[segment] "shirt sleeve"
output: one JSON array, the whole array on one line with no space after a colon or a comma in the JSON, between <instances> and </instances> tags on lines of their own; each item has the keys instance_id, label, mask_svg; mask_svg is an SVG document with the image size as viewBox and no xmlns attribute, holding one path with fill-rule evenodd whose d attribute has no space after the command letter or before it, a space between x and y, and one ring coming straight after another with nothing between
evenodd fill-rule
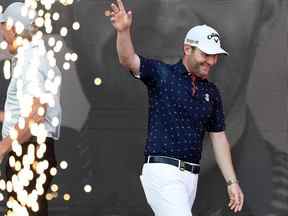
<instances>
[{"instance_id":1,"label":"shirt sleeve","mask_svg":"<svg viewBox=\"0 0 288 216\"><path fill-rule=\"evenodd\" d=\"M142 56L139 56L140 60L140 70L138 75L134 75L134 77L141 80L148 86L155 86L161 79L161 68L163 64L162 62L157 60L151 59L146 58Z\"/></svg>"},{"instance_id":2,"label":"shirt sleeve","mask_svg":"<svg viewBox=\"0 0 288 216\"><path fill-rule=\"evenodd\" d=\"M221 96L218 89L215 86L215 90L212 102L212 112L208 121L207 126L206 128L208 132L221 132L225 130L225 119L224 114L222 101Z\"/></svg>"}]
</instances>

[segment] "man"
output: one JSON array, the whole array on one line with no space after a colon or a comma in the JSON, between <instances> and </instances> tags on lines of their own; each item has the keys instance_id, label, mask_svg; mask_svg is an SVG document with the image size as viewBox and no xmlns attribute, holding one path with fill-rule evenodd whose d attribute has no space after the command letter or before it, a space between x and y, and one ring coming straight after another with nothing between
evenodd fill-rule
<instances>
[{"instance_id":1,"label":"man","mask_svg":"<svg viewBox=\"0 0 288 216\"><path fill-rule=\"evenodd\" d=\"M52 178L50 171L51 168L56 166L56 162L54 148L54 141L59 138L59 133L61 116L60 95L59 89L61 81L61 75L53 60L47 58L47 54L43 40L36 35L37 28L33 24L35 19L27 16L22 12L25 11L29 14L37 14L30 8L20 2L16 2L9 5L0 18L1 28L1 32L8 45L9 52L14 55L12 61L12 75L7 92L4 111L4 119L2 131L2 135L3 139L0 144L0 152L1 160L8 152L9 159L6 167L7 189L9 196L7 204L7 215L11 214L16 215L48 215L47 201L45 197L50 185Z\"/></svg>"},{"instance_id":2,"label":"man","mask_svg":"<svg viewBox=\"0 0 288 216\"><path fill-rule=\"evenodd\" d=\"M244 197L235 174L231 159L230 147L224 131L224 118L221 98L216 86L207 80L211 68L217 63L219 54L228 54L221 48L219 34L212 28L206 25L196 26L187 33L184 43L184 55L183 60L174 65L168 65L156 60L147 59L136 54L131 39L130 30L132 23L132 11L127 12L121 0L117 0L117 5L112 4L110 14L112 24L117 32L117 47L120 63L131 71L134 76L142 80L148 88L149 102L149 115L148 138L145 150L145 163L142 170L141 181L149 204L156 215L191 215L191 209L195 198L198 176L200 169L199 163L201 158L202 144L205 130L209 132L217 162L227 183L227 187L230 200L229 205L230 209L237 213L242 209Z\"/></svg>"}]
</instances>

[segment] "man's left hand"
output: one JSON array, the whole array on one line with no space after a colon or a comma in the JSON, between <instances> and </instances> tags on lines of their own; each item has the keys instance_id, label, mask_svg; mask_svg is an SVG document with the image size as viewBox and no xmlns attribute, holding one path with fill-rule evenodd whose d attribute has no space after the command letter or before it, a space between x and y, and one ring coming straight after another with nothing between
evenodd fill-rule
<instances>
[{"instance_id":1,"label":"man's left hand","mask_svg":"<svg viewBox=\"0 0 288 216\"><path fill-rule=\"evenodd\" d=\"M226 187L228 187L228 192L229 198L230 200L228 205L230 209L236 213L237 212L241 211L242 207L243 207L244 199L244 195L238 183L234 183Z\"/></svg>"}]
</instances>

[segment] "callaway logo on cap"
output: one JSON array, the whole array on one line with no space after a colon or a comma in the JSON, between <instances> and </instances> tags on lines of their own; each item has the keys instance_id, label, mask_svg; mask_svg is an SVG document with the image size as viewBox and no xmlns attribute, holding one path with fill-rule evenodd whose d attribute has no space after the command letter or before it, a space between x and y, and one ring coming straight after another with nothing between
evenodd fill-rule
<instances>
[{"instance_id":1,"label":"callaway logo on cap","mask_svg":"<svg viewBox=\"0 0 288 216\"><path fill-rule=\"evenodd\" d=\"M199 25L190 29L186 35L184 43L198 48L203 52L207 54L224 54L228 55L228 53L222 48L221 47L220 41L220 37L217 31L214 29L206 25Z\"/></svg>"}]
</instances>

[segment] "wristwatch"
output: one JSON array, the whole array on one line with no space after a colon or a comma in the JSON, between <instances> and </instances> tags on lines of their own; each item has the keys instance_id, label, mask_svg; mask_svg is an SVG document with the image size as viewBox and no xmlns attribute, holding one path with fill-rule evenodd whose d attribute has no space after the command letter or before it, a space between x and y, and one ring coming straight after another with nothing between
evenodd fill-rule
<instances>
[{"instance_id":1,"label":"wristwatch","mask_svg":"<svg viewBox=\"0 0 288 216\"><path fill-rule=\"evenodd\" d=\"M240 182L236 179L229 179L227 182L227 186L229 186L236 183L238 184Z\"/></svg>"}]
</instances>

